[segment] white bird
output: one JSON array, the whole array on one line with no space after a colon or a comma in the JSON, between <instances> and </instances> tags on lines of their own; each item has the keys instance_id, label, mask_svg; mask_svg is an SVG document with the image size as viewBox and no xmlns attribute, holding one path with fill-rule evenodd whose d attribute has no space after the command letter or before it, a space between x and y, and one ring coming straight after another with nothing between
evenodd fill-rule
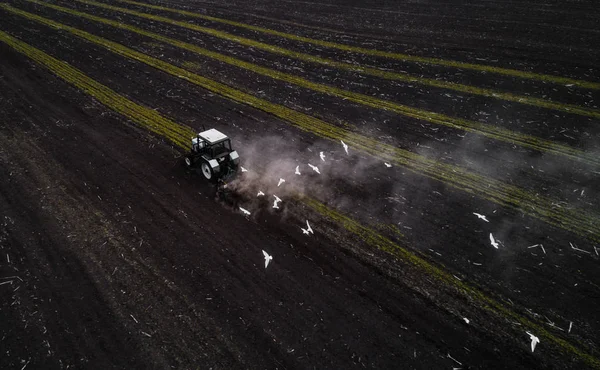
<instances>
[{"instance_id":1,"label":"white bird","mask_svg":"<svg viewBox=\"0 0 600 370\"><path fill-rule=\"evenodd\" d=\"M313 169L313 171L314 171L318 173L319 175L320 173L320 172L317 166L314 166L310 164L307 165Z\"/></svg>"},{"instance_id":2,"label":"white bird","mask_svg":"<svg viewBox=\"0 0 600 370\"><path fill-rule=\"evenodd\" d=\"M321 151L320 153L320 157L322 161L325 161L325 157L324 152Z\"/></svg>"},{"instance_id":3,"label":"white bird","mask_svg":"<svg viewBox=\"0 0 600 370\"><path fill-rule=\"evenodd\" d=\"M266 269L269 263L273 258L273 257L268 254L268 253L263 250L262 249L263 256L264 254L265 264L265 269Z\"/></svg>"},{"instance_id":4,"label":"white bird","mask_svg":"<svg viewBox=\"0 0 600 370\"><path fill-rule=\"evenodd\" d=\"M285 179L281 178L280 178L277 186L279 187L281 184L285 182Z\"/></svg>"},{"instance_id":5,"label":"white bird","mask_svg":"<svg viewBox=\"0 0 600 370\"><path fill-rule=\"evenodd\" d=\"M303 232L303 234L310 235L310 233L308 229L301 228L301 229Z\"/></svg>"},{"instance_id":6,"label":"white bird","mask_svg":"<svg viewBox=\"0 0 600 370\"><path fill-rule=\"evenodd\" d=\"M392 165L386 162L384 162L385 166L389 168L393 166Z\"/></svg>"},{"instance_id":7,"label":"white bird","mask_svg":"<svg viewBox=\"0 0 600 370\"><path fill-rule=\"evenodd\" d=\"M475 215L480 219L484 220L484 221L489 223L489 222L486 217L487 216L480 214L476 213L472 213Z\"/></svg>"},{"instance_id":8,"label":"white bird","mask_svg":"<svg viewBox=\"0 0 600 370\"><path fill-rule=\"evenodd\" d=\"M468 318L464 317L463 319L466 323L467 324L471 323L470 322L470 320Z\"/></svg>"},{"instance_id":9,"label":"white bird","mask_svg":"<svg viewBox=\"0 0 600 370\"><path fill-rule=\"evenodd\" d=\"M526 332L530 337L531 341L531 345L532 353L533 353L537 344L541 342L540 341L539 338L532 334L528 332Z\"/></svg>"},{"instance_id":10,"label":"white bird","mask_svg":"<svg viewBox=\"0 0 600 370\"><path fill-rule=\"evenodd\" d=\"M275 200L273 204L273 208L275 209L279 209L278 203L283 201L280 198L275 195L274 194Z\"/></svg>"},{"instance_id":11,"label":"white bird","mask_svg":"<svg viewBox=\"0 0 600 370\"><path fill-rule=\"evenodd\" d=\"M311 227L307 219L306 221L307 227L307 231L308 231L313 234L314 234L314 232Z\"/></svg>"},{"instance_id":12,"label":"white bird","mask_svg":"<svg viewBox=\"0 0 600 370\"><path fill-rule=\"evenodd\" d=\"M238 208L246 215L249 216L251 213L247 210L241 207Z\"/></svg>"},{"instance_id":13,"label":"white bird","mask_svg":"<svg viewBox=\"0 0 600 370\"><path fill-rule=\"evenodd\" d=\"M257 197L260 196L264 196L265 194L261 191L259 190L258 194L257 192Z\"/></svg>"},{"instance_id":14,"label":"white bird","mask_svg":"<svg viewBox=\"0 0 600 370\"><path fill-rule=\"evenodd\" d=\"M295 170L295 174L297 175L301 175L300 171L299 170L299 166L297 166Z\"/></svg>"},{"instance_id":15,"label":"white bird","mask_svg":"<svg viewBox=\"0 0 600 370\"><path fill-rule=\"evenodd\" d=\"M490 238L491 245L497 249L498 249L498 245L499 246L497 242L494 238L492 234L491 232L489 236Z\"/></svg>"},{"instance_id":16,"label":"white bird","mask_svg":"<svg viewBox=\"0 0 600 370\"><path fill-rule=\"evenodd\" d=\"M347 155L349 155L348 149L348 145L346 144L341 140L341 143Z\"/></svg>"},{"instance_id":17,"label":"white bird","mask_svg":"<svg viewBox=\"0 0 600 370\"><path fill-rule=\"evenodd\" d=\"M241 166L242 173L243 172L247 172L248 170Z\"/></svg>"}]
</instances>

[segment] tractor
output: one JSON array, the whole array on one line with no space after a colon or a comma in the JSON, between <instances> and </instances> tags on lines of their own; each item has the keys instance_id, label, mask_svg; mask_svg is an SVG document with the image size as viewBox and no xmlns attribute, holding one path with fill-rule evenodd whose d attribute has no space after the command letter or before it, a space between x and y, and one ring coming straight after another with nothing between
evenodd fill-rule
<instances>
[{"instance_id":1,"label":"tractor","mask_svg":"<svg viewBox=\"0 0 600 370\"><path fill-rule=\"evenodd\" d=\"M198 171L202 174L205 179L211 182L225 182L235 177L239 166L239 156L236 150L232 150L230 139L226 135L215 129L210 129L199 133L196 138L192 138L192 145L191 152L186 155L184 159L186 167L191 170Z\"/></svg>"}]
</instances>

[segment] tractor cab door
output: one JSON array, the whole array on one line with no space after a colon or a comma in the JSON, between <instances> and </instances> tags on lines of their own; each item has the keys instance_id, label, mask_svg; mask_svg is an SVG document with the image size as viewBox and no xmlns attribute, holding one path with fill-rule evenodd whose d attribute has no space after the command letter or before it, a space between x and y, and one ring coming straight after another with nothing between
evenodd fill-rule
<instances>
[{"instance_id":1,"label":"tractor cab door","mask_svg":"<svg viewBox=\"0 0 600 370\"><path fill-rule=\"evenodd\" d=\"M198 136L197 138L193 139L192 140L192 150L197 153L199 153L204 149L206 148L206 142L203 140Z\"/></svg>"}]
</instances>

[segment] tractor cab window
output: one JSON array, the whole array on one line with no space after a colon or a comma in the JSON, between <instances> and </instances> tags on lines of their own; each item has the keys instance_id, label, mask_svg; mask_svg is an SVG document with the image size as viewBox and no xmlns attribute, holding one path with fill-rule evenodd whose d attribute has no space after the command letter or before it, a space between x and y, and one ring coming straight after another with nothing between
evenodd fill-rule
<instances>
[{"instance_id":1,"label":"tractor cab window","mask_svg":"<svg viewBox=\"0 0 600 370\"><path fill-rule=\"evenodd\" d=\"M227 153L231 152L231 145L230 140L226 140L212 145L211 150L212 148L212 153L213 157L215 157L223 153Z\"/></svg>"}]
</instances>

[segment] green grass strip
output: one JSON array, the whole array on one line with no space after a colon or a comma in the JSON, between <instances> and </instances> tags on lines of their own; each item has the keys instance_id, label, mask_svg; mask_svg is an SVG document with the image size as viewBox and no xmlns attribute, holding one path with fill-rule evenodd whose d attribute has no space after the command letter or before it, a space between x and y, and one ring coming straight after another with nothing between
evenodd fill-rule
<instances>
[{"instance_id":1,"label":"green grass strip","mask_svg":"<svg viewBox=\"0 0 600 370\"><path fill-rule=\"evenodd\" d=\"M153 132L166 137L182 148L187 148L189 139L194 133L191 128L176 123L160 115L153 110L135 103L120 95L103 85L90 78L77 69L5 33L0 30L0 40L16 50L49 70L60 78L77 87L103 104ZM391 254L418 267L446 284L456 287L461 292L465 293L488 309L490 308L503 315L516 320L532 330L541 337L555 344L564 351L576 356L592 366L600 369L600 361L562 339L557 338L540 326L517 314L504 306L463 282L456 281L450 274L435 266L413 253L401 247L370 229L310 198L305 198L304 202L314 210L338 223L349 231L359 236L367 243Z\"/></svg>"},{"instance_id":2,"label":"green grass strip","mask_svg":"<svg viewBox=\"0 0 600 370\"><path fill-rule=\"evenodd\" d=\"M401 115L482 135L493 139L510 143L536 150L564 156L572 160L584 162L596 166L600 166L600 161L599 157L571 147L536 137L475 121L451 117L443 114L422 110L369 96L318 83L293 75L267 68L202 48L193 44L187 43L120 22L115 21L55 5L33 0L27 1L49 7L69 14L105 24L152 38L182 49L269 77L315 91L337 97L372 108L390 111ZM148 15L154 20L158 17ZM192 28L197 26L188 26Z\"/></svg>"},{"instance_id":3,"label":"green grass strip","mask_svg":"<svg viewBox=\"0 0 600 370\"><path fill-rule=\"evenodd\" d=\"M65 31L122 56L141 62L236 102L242 103L271 114L290 123L299 129L320 137L338 142L343 140L354 149L406 168L416 173L445 183L458 189L496 203L502 206L512 208L539 219L549 224L572 232L596 242L600 242L600 218L595 214L584 210L553 207L551 203L558 203L541 195L529 193L525 190L506 183L470 172L463 168L433 160L409 151L389 145L326 122L314 117L268 101L197 74L132 49L120 44L72 27L2 4L0 8L60 30Z\"/></svg>"},{"instance_id":4,"label":"green grass strip","mask_svg":"<svg viewBox=\"0 0 600 370\"><path fill-rule=\"evenodd\" d=\"M509 93L500 91L433 79L413 76L406 73L402 73L386 71L375 68L337 61L291 50L223 32L209 28L158 16L87 0L76 0L83 3L142 17L198 31L254 48L305 61L315 63L390 80L400 81L410 84L417 84L456 91L462 93L476 95L544 108L593 118L600 119L600 111L596 109L583 107L577 105L550 101L550 100ZM124 0L117 0L126 3L188 15L193 14L198 18L204 18L208 20L221 22L258 31L259 27L244 25L238 22L234 22L189 12Z\"/></svg>"},{"instance_id":5,"label":"green grass strip","mask_svg":"<svg viewBox=\"0 0 600 370\"><path fill-rule=\"evenodd\" d=\"M56 75L92 96L101 103L128 118L152 132L168 139L178 146L188 146L191 138L196 134L190 129L177 124L162 116L154 110L135 103L105 86L91 79L81 72L67 63L54 58L41 51L30 46L0 31L0 39L7 44L36 62L44 66Z\"/></svg>"},{"instance_id":6,"label":"green grass strip","mask_svg":"<svg viewBox=\"0 0 600 370\"><path fill-rule=\"evenodd\" d=\"M593 89L600 89L600 83L558 76L529 72L498 67L478 64L455 61L436 58L415 56L406 54L370 49L327 41L305 37L239 22L188 11L160 6L128 0L116 0L125 3L150 8L156 10L164 11L234 26L266 34L271 35L324 47L373 56L382 57L403 61L472 70L491 73L558 84L567 85L571 84L582 88Z\"/></svg>"},{"instance_id":7,"label":"green grass strip","mask_svg":"<svg viewBox=\"0 0 600 370\"><path fill-rule=\"evenodd\" d=\"M416 254L381 235L371 228L364 226L352 219L326 206L313 198L305 197L301 200L314 211L342 226L346 230L356 235L368 245L388 253L416 267L445 285L454 288L460 293L466 295L473 301L482 306L482 308L500 315L508 319L513 320L523 325L523 330L530 330L540 337L543 342L549 342L555 345L566 354L573 354L594 368L600 368L600 360L585 352L564 339L557 337L548 331L542 326L515 312L503 304L488 296L477 288L469 285L463 281L456 279L453 275Z\"/></svg>"}]
</instances>

